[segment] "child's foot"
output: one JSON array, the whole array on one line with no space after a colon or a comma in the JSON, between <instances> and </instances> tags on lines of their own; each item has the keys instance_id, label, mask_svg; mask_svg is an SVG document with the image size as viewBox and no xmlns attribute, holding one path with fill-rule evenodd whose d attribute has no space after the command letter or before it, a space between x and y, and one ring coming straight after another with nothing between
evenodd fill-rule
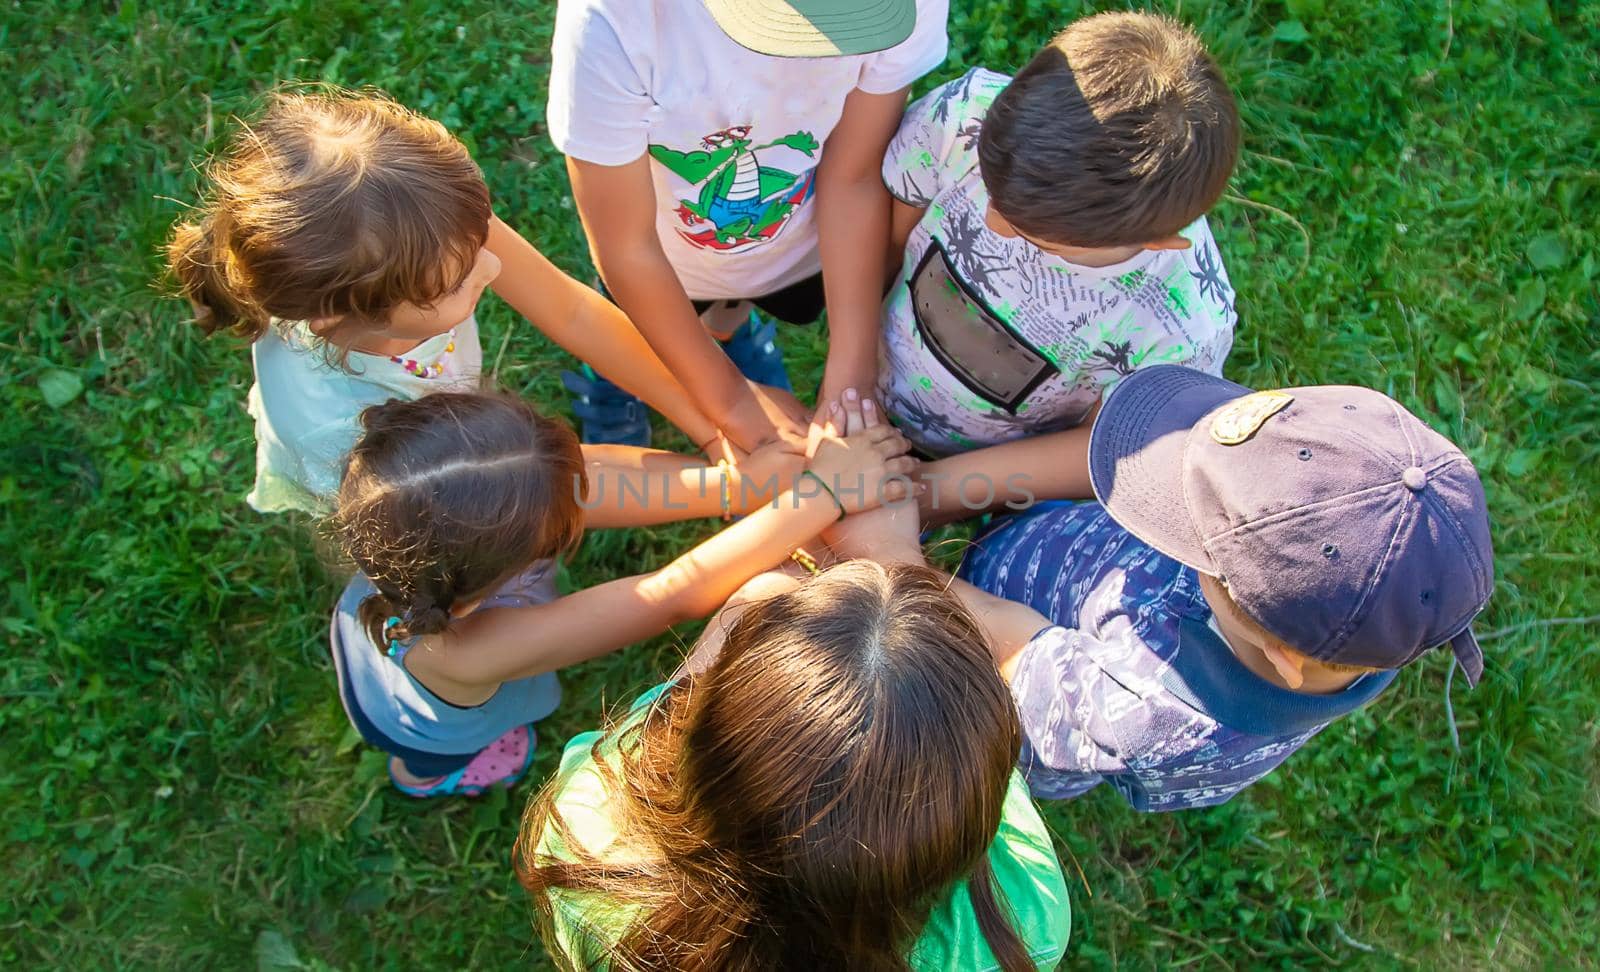
<instances>
[{"instance_id":1,"label":"child's foot","mask_svg":"<svg viewBox=\"0 0 1600 972\"><path fill-rule=\"evenodd\" d=\"M777 330L774 320L753 310L748 319L722 343L724 350L742 374L748 379L788 391L793 391L781 351L776 342Z\"/></svg>"},{"instance_id":2,"label":"child's foot","mask_svg":"<svg viewBox=\"0 0 1600 972\"><path fill-rule=\"evenodd\" d=\"M398 758L391 758L389 768L391 779L401 792L416 798L428 798L451 795L476 797L492 786L508 788L520 778L531 763L536 736L531 726L519 726L509 731L480 752L463 768L445 776L428 779L420 778L409 772Z\"/></svg>"},{"instance_id":3,"label":"child's foot","mask_svg":"<svg viewBox=\"0 0 1600 972\"><path fill-rule=\"evenodd\" d=\"M601 376L586 364L577 371L563 371L561 376L563 384L573 396L572 407L580 422L580 441L592 444L618 444L648 447L651 439L648 408L640 400Z\"/></svg>"}]
</instances>

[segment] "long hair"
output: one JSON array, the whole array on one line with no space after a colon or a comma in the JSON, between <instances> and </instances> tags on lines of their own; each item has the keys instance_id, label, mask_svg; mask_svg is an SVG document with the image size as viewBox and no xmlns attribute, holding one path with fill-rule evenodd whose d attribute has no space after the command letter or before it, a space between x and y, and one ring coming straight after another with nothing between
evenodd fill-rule
<instances>
[{"instance_id":1,"label":"long hair","mask_svg":"<svg viewBox=\"0 0 1600 972\"><path fill-rule=\"evenodd\" d=\"M501 394L440 392L413 401L395 400L365 409L361 416L363 432L349 456L329 526L341 547L378 589L360 605L360 618L375 644L443 631L456 604L484 596L517 573L574 547L582 536L583 512L577 499L585 490L584 463L575 435L565 423L541 416L518 398ZM400 617L399 624L385 629L389 617Z\"/></svg>"},{"instance_id":2,"label":"long hair","mask_svg":"<svg viewBox=\"0 0 1600 972\"><path fill-rule=\"evenodd\" d=\"M273 318L295 321L335 317L341 329L381 321L400 303L428 306L466 279L486 238L491 213L487 185L466 149L444 127L377 94L329 89L275 92L261 117L244 125L208 171L209 193L190 219L175 226L167 245L167 263L205 334L224 329L251 340L261 337Z\"/></svg>"},{"instance_id":3,"label":"long hair","mask_svg":"<svg viewBox=\"0 0 1600 972\"><path fill-rule=\"evenodd\" d=\"M993 884L987 859L1021 741L1018 717L974 618L944 589L945 579L925 567L855 561L834 568L799 589L750 606L735 621L715 662L671 690L640 728L618 740L620 763L614 773L599 761L626 861L605 861L582 848L556 805L557 781L548 784L525 812L515 854L518 875L533 897L539 927L559 958L552 924L553 894L637 909L640 915L615 944L593 940L611 968L622 970L907 969L905 958L935 904L965 881L985 937L1007 972L1033 968ZM560 858L540 849L549 839L571 850Z\"/></svg>"}]
</instances>

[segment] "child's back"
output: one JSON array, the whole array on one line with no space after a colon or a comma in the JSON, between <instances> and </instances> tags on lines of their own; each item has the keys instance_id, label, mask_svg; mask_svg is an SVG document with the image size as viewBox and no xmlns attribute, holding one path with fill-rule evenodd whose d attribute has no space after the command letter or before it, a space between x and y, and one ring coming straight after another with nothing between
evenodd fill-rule
<instances>
[{"instance_id":1,"label":"child's back","mask_svg":"<svg viewBox=\"0 0 1600 972\"><path fill-rule=\"evenodd\" d=\"M1131 376L1112 393L1096 417L1088 456L1095 492L1105 506L1049 504L1005 521L977 541L960 574L987 593L1031 607L1050 621L1011 656L1010 675L1027 738L1024 768L1035 796L1068 799L1108 781L1142 811L1220 804L1271 770L1330 722L1366 704L1392 682L1395 670L1446 643L1472 685L1484 664L1470 627L1493 589L1493 556L1482 484L1467 456L1384 394L1351 385L1256 391L1186 368L1158 367Z\"/></svg>"},{"instance_id":2,"label":"child's back","mask_svg":"<svg viewBox=\"0 0 1600 972\"><path fill-rule=\"evenodd\" d=\"M1075 426L1105 391L1138 366L1179 363L1220 375L1236 323L1234 296L1203 213L1219 198L1237 154L1238 127L1232 98L1215 66L1190 32L1170 20L1145 14L1106 14L1080 21L1058 37L1015 78L977 68L912 104L884 162L883 179L897 199L896 232L907 233L904 264L887 301L879 391L891 415L924 452L945 455Z\"/></svg>"}]
</instances>

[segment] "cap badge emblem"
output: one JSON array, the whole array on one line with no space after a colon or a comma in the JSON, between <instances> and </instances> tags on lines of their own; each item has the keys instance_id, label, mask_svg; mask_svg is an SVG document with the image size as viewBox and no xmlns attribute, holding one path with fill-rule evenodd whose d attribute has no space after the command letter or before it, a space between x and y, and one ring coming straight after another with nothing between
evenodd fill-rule
<instances>
[{"instance_id":1,"label":"cap badge emblem","mask_svg":"<svg viewBox=\"0 0 1600 972\"><path fill-rule=\"evenodd\" d=\"M1268 390L1256 392L1236 400L1220 410L1211 421L1210 436L1217 442L1224 445L1238 445L1250 439L1269 418L1284 408L1295 399L1284 391Z\"/></svg>"}]
</instances>

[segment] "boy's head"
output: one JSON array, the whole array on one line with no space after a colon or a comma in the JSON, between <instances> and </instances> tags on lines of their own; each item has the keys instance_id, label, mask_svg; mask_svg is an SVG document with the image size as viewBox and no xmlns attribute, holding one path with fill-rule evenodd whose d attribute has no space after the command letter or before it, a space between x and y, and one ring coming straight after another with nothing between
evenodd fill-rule
<instances>
[{"instance_id":1,"label":"boy's head","mask_svg":"<svg viewBox=\"0 0 1600 972\"><path fill-rule=\"evenodd\" d=\"M1356 386L1319 386L1255 392L1226 380L1177 366L1155 366L1126 377L1101 408L1091 435L1090 468L1095 494L1119 523L1148 544L1218 581L1242 617L1294 653L1319 663L1382 669L1400 668L1433 647L1449 642L1470 683L1477 683L1483 656L1469 628L1493 590L1493 556L1483 489L1472 463L1462 452L1386 395Z\"/></svg>"},{"instance_id":2,"label":"boy's head","mask_svg":"<svg viewBox=\"0 0 1600 972\"><path fill-rule=\"evenodd\" d=\"M1129 246L1182 247L1177 233L1211 208L1221 196L1237 160L1240 127L1234 99L1220 71L1191 30L1170 18L1152 14L1119 12L1094 15L1070 25L1014 77L987 112L978 143L981 173L993 211L1011 230L1038 245L1079 250Z\"/></svg>"}]
</instances>

